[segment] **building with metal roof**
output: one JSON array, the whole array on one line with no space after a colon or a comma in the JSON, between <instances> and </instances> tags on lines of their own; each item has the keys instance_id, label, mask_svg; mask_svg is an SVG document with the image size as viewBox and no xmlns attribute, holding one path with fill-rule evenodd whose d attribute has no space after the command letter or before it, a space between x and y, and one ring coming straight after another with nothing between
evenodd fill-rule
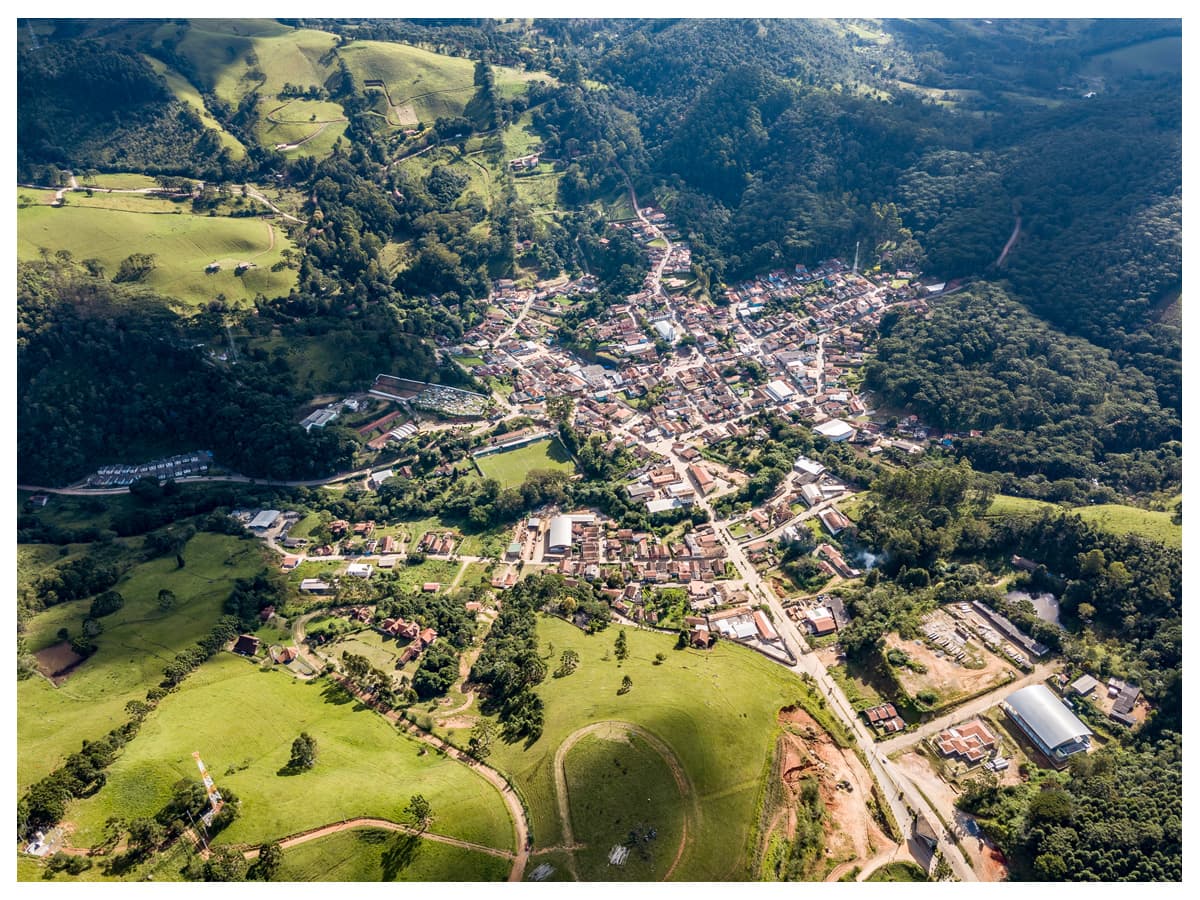
<instances>
[{"instance_id":1,"label":"building with metal roof","mask_svg":"<svg viewBox=\"0 0 1200 900\"><path fill-rule=\"evenodd\" d=\"M551 519L549 526L548 551L552 553L568 552L573 544L572 527L572 521L569 517L560 515Z\"/></svg>"},{"instance_id":2,"label":"building with metal roof","mask_svg":"<svg viewBox=\"0 0 1200 900\"><path fill-rule=\"evenodd\" d=\"M1035 684L1014 692L1002 704L1005 711L1014 722L1055 765L1064 765L1069 756L1088 750L1092 731L1072 713L1045 685Z\"/></svg>"},{"instance_id":3,"label":"building with metal roof","mask_svg":"<svg viewBox=\"0 0 1200 900\"><path fill-rule=\"evenodd\" d=\"M257 530L266 530L273 526L281 514L280 510L261 510L253 519L249 524L249 528Z\"/></svg>"}]
</instances>

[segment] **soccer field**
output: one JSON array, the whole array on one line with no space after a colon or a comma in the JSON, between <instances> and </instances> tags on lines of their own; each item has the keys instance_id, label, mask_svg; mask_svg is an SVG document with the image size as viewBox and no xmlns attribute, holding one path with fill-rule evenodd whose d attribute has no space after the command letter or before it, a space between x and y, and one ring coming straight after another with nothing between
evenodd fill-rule
<instances>
[{"instance_id":1,"label":"soccer field","mask_svg":"<svg viewBox=\"0 0 1200 900\"><path fill-rule=\"evenodd\" d=\"M482 474L486 477L495 479L506 487L521 485L529 471L538 469L560 471L574 474L574 465L569 455L557 437L547 440L540 441L515 449L478 457L475 461Z\"/></svg>"}]
</instances>

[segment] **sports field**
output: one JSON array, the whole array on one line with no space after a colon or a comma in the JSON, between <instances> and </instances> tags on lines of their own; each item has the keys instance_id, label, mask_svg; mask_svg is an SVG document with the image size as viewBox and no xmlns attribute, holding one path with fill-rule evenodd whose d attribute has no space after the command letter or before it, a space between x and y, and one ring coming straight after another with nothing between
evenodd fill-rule
<instances>
[{"instance_id":1,"label":"sports field","mask_svg":"<svg viewBox=\"0 0 1200 900\"><path fill-rule=\"evenodd\" d=\"M699 826L692 830L672 880L727 880L747 877L748 851L761 783L774 748L779 708L811 696L806 686L790 672L745 648L720 641L711 651L675 650L675 636L627 629L629 656L619 668L612 655L616 626L591 636L556 618L541 617L537 631L543 654L554 644L548 668L555 669L560 654L569 647L580 654L578 671L564 678L548 677L537 689L545 704L544 735L530 747L496 741L489 762L513 779L528 804L536 848L555 847L563 841L554 778L554 755L567 738L587 725L609 721L634 723L664 743L681 764L696 803ZM601 775L571 803L607 803ZM633 688L624 695L616 694L626 673L631 677ZM809 704L823 722L828 718L812 698ZM630 816L645 806L630 805ZM657 652L666 658L655 666ZM600 772L614 767L609 760ZM593 800L587 792L600 791Z\"/></svg>"},{"instance_id":2,"label":"sports field","mask_svg":"<svg viewBox=\"0 0 1200 900\"><path fill-rule=\"evenodd\" d=\"M400 833L373 828L362 828L335 834L286 850L281 868L275 879L279 881L314 882L504 881L512 864L503 859L478 852Z\"/></svg>"},{"instance_id":3,"label":"sports field","mask_svg":"<svg viewBox=\"0 0 1200 900\"><path fill-rule=\"evenodd\" d=\"M530 471L538 469L560 471L574 474L574 463L558 438L554 437L511 450L499 452L476 458L476 463L484 476L495 479L507 488L520 485Z\"/></svg>"},{"instance_id":4,"label":"sports field","mask_svg":"<svg viewBox=\"0 0 1200 900\"><path fill-rule=\"evenodd\" d=\"M251 576L261 568L261 550L256 543L240 541L232 537L200 532L182 550L186 566L180 570L173 555L136 566L114 588L126 599L123 608L101 620L104 630L95 640L99 648L57 688L39 676L17 682L18 786L22 790L54 769L86 739L97 739L127 719L123 706L131 699L143 700L147 690L161 681L163 668L179 652L207 634L218 617L236 578ZM57 629L66 627L72 636L78 636L90 603L87 599L53 606L30 621L27 639L32 652L57 642ZM165 588L176 593L174 609L163 613L158 607L158 591Z\"/></svg>"},{"instance_id":5,"label":"sports field","mask_svg":"<svg viewBox=\"0 0 1200 900\"><path fill-rule=\"evenodd\" d=\"M132 195L92 198L93 204L74 203L76 195L70 195L66 208L31 205L17 210L18 259L37 259L41 250L67 250L77 259L99 258L109 279L117 273L121 261L133 253L155 254L154 267L138 284L190 305L204 304L223 294L230 304L249 304L258 292L270 297L285 295L296 283L297 271L287 268L272 273L271 266L281 259L282 250L293 245L278 226L263 219L197 216L176 206L171 210L139 212L123 208L100 208L98 204L111 200L112 205L154 202ZM254 266L238 276L234 269L243 262ZM221 271L206 275L206 266L218 262Z\"/></svg>"},{"instance_id":6,"label":"sports field","mask_svg":"<svg viewBox=\"0 0 1200 900\"><path fill-rule=\"evenodd\" d=\"M78 825L74 842L85 847L98 836L108 816L134 817L152 815L169 799L172 785L180 778L199 778L191 753L199 751L219 786L234 792L241 801L241 815L216 839L218 843L258 843L364 815L405 823L404 809L414 792L430 800L435 818L430 831L500 849L513 850L514 830L499 793L466 765L427 749L325 679L302 683L284 672L267 670L226 652L202 666L146 720L140 733L109 770L108 784L94 797L71 804L67 818ZM292 741L303 730L318 742L318 761L312 770L296 775L279 774L288 761Z\"/></svg>"}]
</instances>

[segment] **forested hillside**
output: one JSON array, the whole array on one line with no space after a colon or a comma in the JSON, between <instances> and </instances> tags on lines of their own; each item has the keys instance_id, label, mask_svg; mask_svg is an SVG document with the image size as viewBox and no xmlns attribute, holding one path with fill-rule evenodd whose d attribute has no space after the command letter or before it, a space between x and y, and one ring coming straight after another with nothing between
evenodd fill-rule
<instances>
[{"instance_id":1,"label":"forested hillside","mask_svg":"<svg viewBox=\"0 0 1200 900\"><path fill-rule=\"evenodd\" d=\"M1025 479L1023 493L1045 493L1049 498L1079 500L1090 492L1092 479L1123 492L1150 493L1179 482L1181 475L1181 423L1175 410L1161 406L1152 379L1132 366L1118 364L1110 352L1047 327L995 285L981 285L934 303L929 316L906 316L887 325L876 356L866 367L867 382L886 403L914 411L935 426L962 434L976 428L985 434L960 439L961 451L979 470L1012 473Z\"/></svg>"}]
</instances>

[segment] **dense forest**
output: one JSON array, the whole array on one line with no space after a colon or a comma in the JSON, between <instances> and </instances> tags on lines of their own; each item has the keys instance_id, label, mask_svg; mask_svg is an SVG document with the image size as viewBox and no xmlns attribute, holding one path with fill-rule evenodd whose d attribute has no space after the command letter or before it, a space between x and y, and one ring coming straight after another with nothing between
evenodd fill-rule
<instances>
[{"instance_id":1,"label":"dense forest","mask_svg":"<svg viewBox=\"0 0 1200 900\"><path fill-rule=\"evenodd\" d=\"M984 432L980 437L960 437L957 450L978 469L1016 474L1021 493L1059 500L1087 499L1095 481L1124 493L1151 493L1179 483L1181 476L1181 423L1176 410L1162 406L1153 380L1131 365L1120 365L1109 351L1051 329L995 285L980 284L963 293L936 301L927 316L888 317L882 325L877 357L866 365L866 382L889 405L911 410L933 425L962 435L974 429Z\"/></svg>"}]
</instances>

